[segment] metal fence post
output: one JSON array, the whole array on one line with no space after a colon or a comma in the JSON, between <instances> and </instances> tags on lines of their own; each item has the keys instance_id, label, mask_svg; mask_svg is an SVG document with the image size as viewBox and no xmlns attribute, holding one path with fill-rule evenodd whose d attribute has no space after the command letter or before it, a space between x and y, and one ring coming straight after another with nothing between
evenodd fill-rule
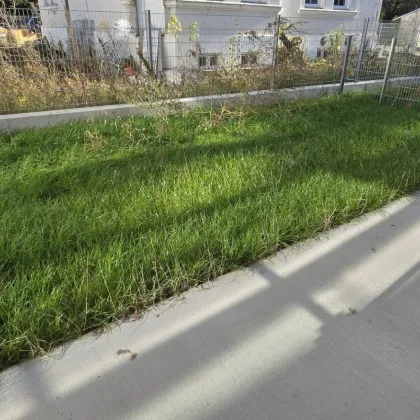
<instances>
[{"instance_id":1,"label":"metal fence post","mask_svg":"<svg viewBox=\"0 0 420 420\"><path fill-rule=\"evenodd\" d=\"M387 84L389 79L392 63L395 50L396 43L396 39L395 36L392 40L391 45L391 49L388 58L384 77L381 90L380 96L379 103L382 103L384 97Z\"/></svg>"},{"instance_id":2,"label":"metal fence post","mask_svg":"<svg viewBox=\"0 0 420 420\"><path fill-rule=\"evenodd\" d=\"M137 27L136 29L136 33L137 37L140 37L141 27L142 26L140 22L141 22L141 17L140 12L141 14L139 0L135 0L134 4L135 4L136 22Z\"/></svg>"},{"instance_id":3,"label":"metal fence post","mask_svg":"<svg viewBox=\"0 0 420 420\"><path fill-rule=\"evenodd\" d=\"M370 20L369 18L366 18L364 24L361 41L357 62L355 76L355 82L359 81L359 76L363 57L364 49L366 45L367 34Z\"/></svg>"},{"instance_id":4,"label":"metal fence post","mask_svg":"<svg viewBox=\"0 0 420 420\"><path fill-rule=\"evenodd\" d=\"M275 84L276 70L278 62L278 50L279 38L281 19L280 15L278 15L276 21L276 30L274 38L273 51L273 67L272 71L271 90L275 89Z\"/></svg>"},{"instance_id":5,"label":"metal fence post","mask_svg":"<svg viewBox=\"0 0 420 420\"><path fill-rule=\"evenodd\" d=\"M148 48L149 64L153 72L153 51L152 32L151 14L150 10L146 10L147 24L147 42Z\"/></svg>"},{"instance_id":6,"label":"metal fence post","mask_svg":"<svg viewBox=\"0 0 420 420\"><path fill-rule=\"evenodd\" d=\"M64 8L66 24L67 29L68 41L70 45L70 48L71 52L76 59L77 60L79 60L78 47L77 43L75 39L74 34L72 27L72 23L71 14L69 6L69 0L64 0Z\"/></svg>"},{"instance_id":7,"label":"metal fence post","mask_svg":"<svg viewBox=\"0 0 420 420\"><path fill-rule=\"evenodd\" d=\"M347 72L348 62L350 57L352 40L353 36L351 35L347 37L347 46L344 59L343 66L341 74L340 87L340 93L343 93L344 89L344 86L346 78Z\"/></svg>"}]
</instances>

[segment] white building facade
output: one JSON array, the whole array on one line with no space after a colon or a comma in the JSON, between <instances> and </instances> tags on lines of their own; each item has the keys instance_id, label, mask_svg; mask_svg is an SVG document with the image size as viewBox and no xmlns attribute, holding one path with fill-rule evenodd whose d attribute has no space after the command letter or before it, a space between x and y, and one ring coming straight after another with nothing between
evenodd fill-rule
<instances>
[{"instance_id":1,"label":"white building facade","mask_svg":"<svg viewBox=\"0 0 420 420\"><path fill-rule=\"evenodd\" d=\"M63 0L41 0L40 5L43 35L54 43L68 44L68 20L76 33L81 33L84 42L107 44L117 44L118 55L122 57L137 57L139 49L148 61L152 61L155 70L167 70L182 67L212 68L229 61L243 66L268 64L272 60L275 35L275 25L278 21L293 36L301 38L304 51L310 59L319 56L320 41L326 33L337 30L347 33L361 33L365 19L378 20L383 0L240 0L218 1L194 0L68 0L70 10L67 19Z\"/></svg>"},{"instance_id":2,"label":"white building facade","mask_svg":"<svg viewBox=\"0 0 420 420\"><path fill-rule=\"evenodd\" d=\"M397 36L403 41L407 44L411 52L417 55L420 55L420 9L418 9L399 17L395 18L394 20L399 26Z\"/></svg>"}]
</instances>

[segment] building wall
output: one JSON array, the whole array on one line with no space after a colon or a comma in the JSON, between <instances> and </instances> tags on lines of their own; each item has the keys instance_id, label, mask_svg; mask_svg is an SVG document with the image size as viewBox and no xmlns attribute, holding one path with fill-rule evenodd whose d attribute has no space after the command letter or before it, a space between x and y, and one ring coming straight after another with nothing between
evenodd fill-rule
<instances>
[{"instance_id":1,"label":"building wall","mask_svg":"<svg viewBox=\"0 0 420 420\"><path fill-rule=\"evenodd\" d=\"M219 63L228 64L240 62L242 55L258 52L258 58L259 64L271 62L272 58L274 35L274 29L273 25L280 10L277 0L277 7L264 7L237 2L237 5L215 4L201 4L198 0L192 4L179 5L166 8L166 22L160 22L164 33L163 54L164 58L163 67L167 69L187 67L199 68L199 55L217 55ZM175 15L184 30L178 34L174 34L167 30L170 17ZM191 34L191 25L198 27L198 46Z\"/></svg>"},{"instance_id":2,"label":"building wall","mask_svg":"<svg viewBox=\"0 0 420 420\"><path fill-rule=\"evenodd\" d=\"M418 53L420 49L420 10L415 11L417 12L410 13L397 20L400 22L399 37L400 39L404 39L408 43L414 46L415 50L414 52Z\"/></svg>"},{"instance_id":3,"label":"building wall","mask_svg":"<svg viewBox=\"0 0 420 420\"><path fill-rule=\"evenodd\" d=\"M382 0L347 0L346 8L342 9L334 8L334 0L319 0L320 8L309 8L305 7L305 0L281 0L282 12L282 16L289 17L302 17L302 16L314 18L328 18L331 22L343 20L361 20L368 18L375 20L379 19L379 14L382 7Z\"/></svg>"},{"instance_id":4,"label":"building wall","mask_svg":"<svg viewBox=\"0 0 420 420\"><path fill-rule=\"evenodd\" d=\"M69 4L71 12L71 16L72 20L85 18L94 19L96 24L100 24L101 20L111 18L118 14L131 22L134 26L136 24L135 15L133 13L135 9L129 0L69 0ZM41 0L40 9L43 26L45 28L66 28L66 23L63 3L58 0L53 1L57 6L46 6L41 2L46 0Z\"/></svg>"},{"instance_id":5,"label":"building wall","mask_svg":"<svg viewBox=\"0 0 420 420\"><path fill-rule=\"evenodd\" d=\"M379 19L380 11L382 7L382 0L347 0L346 9L334 8L334 0L319 0L320 8L311 8L305 7L305 0L281 0L282 10L281 16L294 24L295 35L303 38L303 48L308 57L312 59L316 58L317 54L317 50L321 47L321 40L327 32L340 31L347 35L353 35L353 41L356 45L360 41L365 19L369 18L372 23Z\"/></svg>"},{"instance_id":6,"label":"building wall","mask_svg":"<svg viewBox=\"0 0 420 420\"><path fill-rule=\"evenodd\" d=\"M164 69L199 66L197 51L206 54L216 54L225 61L235 59L240 60L241 55L257 50L264 50L259 61L263 64L269 61L268 52L273 46L274 37L269 28L281 10L281 16L293 23L293 35L303 39L303 47L310 58L315 58L322 38L328 31L339 30L347 34L361 33L365 19L377 20L383 0L348 0L347 10L334 9L333 0L320 0L320 9L305 8L305 0L267 0L265 5L258 4L259 0L252 0L256 4L244 3L239 0L231 0L227 2L168 0L153 0L138 0L140 36L137 36L137 22L136 9L131 0L69 0L72 20L88 19L93 22L95 29L94 39L106 37L106 28L118 34L124 33L126 45L124 55L137 57L137 50L140 45L146 58L147 53L145 10L151 10L153 37L153 50L159 49L159 67ZM41 5L42 31L47 38L55 42L68 43L65 15L62 8L46 8ZM174 34L167 30L171 16L176 16L183 29L180 33ZM199 47L191 40L190 25L196 25L199 31ZM258 37L258 41L248 35L253 31Z\"/></svg>"},{"instance_id":7,"label":"building wall","mask_svg":"<svg viewBox=\"0 0 420 420\"><path fill-rule=\"evenodd\" d=\"M378 19L383 0L348 0L347 9L334 9L334 0L320 0L320 9L305 7L305 0L272 0L267 4L281 6L281 14L285 25L292 23L291 36L302 39L302 47L309 58L315 59L321 44L321 40L327 32L338 30L347 35L354 35L354 44L360 42L363 27L366 17L373 21ZM245 30L256 30L261 34L270 21L274 21L280 7L270 7L258 5L240 4L240 0L230 1L238 5L218 5L208 2L200 2L199 0L194 2L194 8L188 3L180 1L171 3L175 5L167 8L167 15L176 15L180 20L185 32L194 19L193 15L206 17L200 27L200 44L205 47L205 53L217 53L224 57L231 55L231 43L232 33L237 28ZM177 39L166 33L164 45L166 61L164 67L169 68L178 67L186 62L190 64L196 63L197 59L186 60L188 38L187 34L178 35ZM246 51L249 46L245 46L240 42L242 51ZM216 26L211 26L215 21L221 29L217 31ZM177 56L183 58L182 64Z\"/></svg>"},{"instance_id":8,"label":"building wall","mask_svg":"<svg viewBox=\"0 0 420 420\"><path fill-rule=\"evenodd\" d=\"M164 13L164 9L163 0L143 0L145 10L150 10L152 14L162 13L163 14Z\"/></svg>"},{"instance_id":9,"label":"building wall","mask_svg":"<svg viewBox=\"0 0 420 420\"><path fill-rule=\"evenodd\" d=\"M99 46L100 40L107 42L111 39L121 39L121 44L124 43L124 48L123 55L127 57L131 55L136 56L139 41L136 35L137 29L137 23L136 10L134 4L131 0L69 0L71 24L77 26L78 21L88 21L88 26L93 28L92 40L95 45ZM68 33L65 10L62 4L60 4L59 0L55 0L56 6L46 6L41 0L40 11L42 23L42 34L51 42L55 44L61 43L65 48L68 44Z\"/></svg>"}]
</instances>

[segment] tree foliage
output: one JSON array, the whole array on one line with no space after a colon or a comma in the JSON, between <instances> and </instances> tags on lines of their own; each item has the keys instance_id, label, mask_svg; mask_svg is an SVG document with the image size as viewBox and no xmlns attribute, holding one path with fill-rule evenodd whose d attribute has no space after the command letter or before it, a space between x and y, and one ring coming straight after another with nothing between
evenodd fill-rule
<instances>
[{"instance_id":1,"label":"tree foliage","mask_svg":"<svg viewBox=\"0 0 420 420\"><path fill-rule=\"evenodd\" d=\"M383 0L382 17L383 20L391 20L399 16L403 15L419 8L420 8L420 0Z\"/></svg>"},{"instance_id":2,"label":"tree foliage","mask_svg":"<svg viewBox=\"0 0 420 420\"><path fill-rule=\"evenodd\" d=\"M32 4L33 5L37 5L39 1L35 0L0 0L0 8L12 9L13 8L30 8Z\"/></svg>"}]
</instances>

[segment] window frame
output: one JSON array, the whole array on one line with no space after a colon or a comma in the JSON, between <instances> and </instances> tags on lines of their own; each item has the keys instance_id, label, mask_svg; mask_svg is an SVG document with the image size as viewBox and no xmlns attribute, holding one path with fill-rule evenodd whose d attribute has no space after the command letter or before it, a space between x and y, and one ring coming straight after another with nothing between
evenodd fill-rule
<instances>
[{"instance_id":1,"label":"window frame","mask_svg":"<svg viewBox=\"0 0 420 420\"><path fill-rule=\"evenodd\" d=\"M254 52L248 52L246 53L241 53L240 56L240 66L243 68L250 68L257 67L258 65L259 60L258 53ZM249 59L245 62L244 58L247 57L252 57L252 59L250 61Z\"/></svg>"},{"instance_id":2,"label":"window frame","mask_svg":"<svg viewBox=\"0 0 420 420\"><path fill-rule=\"evenodd\" d=\"M41 6L41 8L49 9L54 8L58 8L58 0L43 0Z\"/></svg>"},{"instance_id":3,"label":"window frame","mask_svg":"<svg viewBox=\"0 0 420 420\"><path fill-rule=\"evenodd\" d=\"M348 9L348 0L342 0L344 3L344 5L335 5L334 3L337 2L335 1L340 2L340 0L334 0L333 3L333 7L334 9L339 10L344 10Z\"/></svg>"},{"instance_id":4,"label":"window frame","mask_svg":"<svg viewBox=\"0 0 420 420\"><path fill-rule=\"evenodd\" d=\"M323 47L318 47L317 49L316 58L319 59L326 59L328 55L328 50Z\"/></svg>"},{"instance_id":5,"label":"window frame","mask_svg":"<svg viewBox=\"0 0 420 420\"><path fill-rule=\"evenodd\" d=\"M218 67L219 65L219 59L221 55L221 53L203 53L198 55L198 65L199 69L204 70L212 70ZM206 63L205 65L201 65L201 60L202 60L205 59ZM212 59L216 59L216 64L211 64Z\"/></svg>"},{"instance_id":6,"label":"window frame","mask_svg":"<svg viewBox=\"0 0 420 420\"><path fill-rule=\"evenodd\" d=\"M305 4L304 2L305 8L322 8L321 5L321 0L305 0ZM316 1L316 3L307 3L307 1L309 2Z\"/></svg>"}]
</instances>

